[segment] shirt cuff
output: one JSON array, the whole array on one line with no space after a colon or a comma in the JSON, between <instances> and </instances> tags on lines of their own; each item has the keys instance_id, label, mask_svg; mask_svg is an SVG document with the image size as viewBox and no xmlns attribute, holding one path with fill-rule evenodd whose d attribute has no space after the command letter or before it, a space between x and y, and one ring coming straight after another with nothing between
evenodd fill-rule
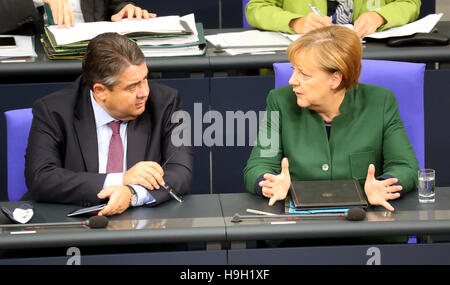
<instances>
[{"instance_id":1,"label":"shirt cuff","mask_svg":"<svg viewBox=\"0 0 450 285\"><path fill-rule=\"evenodd\" d=\"M396 178L394 176L387 174L383 174L375 178L378 180L384 180L392 178ZM405 192L403 188L401 188L403 189L394 193L399 193L401 198L403 196ZM403 187L401 183L400 182L399 180L397 183L391 184L394 185L398 186L398 185Z\"/></svg>"},{"instance_id":2,"label":"shirt cuff","mask_svg":"<svg viewBox=\"0 0 450 285\"><path fill-rule=\"evenodd\" d=\"M123 177L124 173L111 173L107 174L107 175L102 189L106 188L110 186L117 185L123 185Z\"/></svg>"},{"instance_id":3,"label":"shirt cuff","mask_svg":"<svg viewBox=\"0 0 450 285\"><path fill-rule=\"evenodd\" d=\"M134 184L130 184L131 187L135 190L138 197L138 200L136 206L141 206L145 204L147 205L156 202L156 199L151 195L149 190L148 190L144 187L140 185Z\"/></svg>"},{"instance_id":4,"label":"shirt cuff","mask_svg":"<svg viewBox=\"0 0 450 285\"><path fill-rule=\"evenodd\" d=\"M262 189L261 185L260 187L259 184L260 182L265 180L264 177L264 176L266 173L262 174L261 174L256 180L254 184L254 193L259 196L263 196ZM266 172L274 175L278 175L276 173L272 172Z\"/></svg>"}]
</instances>

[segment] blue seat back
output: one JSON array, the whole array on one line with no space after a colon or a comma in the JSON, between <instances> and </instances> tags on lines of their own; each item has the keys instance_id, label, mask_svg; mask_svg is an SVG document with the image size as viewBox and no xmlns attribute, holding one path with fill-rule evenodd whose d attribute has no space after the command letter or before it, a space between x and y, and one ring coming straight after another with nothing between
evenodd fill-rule
<instances>
[{"instance_id":1,"label":"blue seat back","mask_svg":"<svg viewBox=\"0 0 450 285\"><path fill-rule=\"evenodd\" d=\"M25 164L25 153L28 141L29 131L30 130L33 116L31 108L21 109L6 111L5 113L7 128L7 164L8 168L7 171L8 199L11 201L18 201L27 191L24 174Z\"/></svg>"},{"instance_id":2,"label":"blue seat back","mask_svg":"<svg viewBox=\"0 0 450 285\"><path fill-rule=\"evenodd\" d=\"M242 0L242 12L243 26L244 28L248 28L252 27L248 24L246 17L245 9L247 4L250 0Z\"/></svg>"}]
</instances>

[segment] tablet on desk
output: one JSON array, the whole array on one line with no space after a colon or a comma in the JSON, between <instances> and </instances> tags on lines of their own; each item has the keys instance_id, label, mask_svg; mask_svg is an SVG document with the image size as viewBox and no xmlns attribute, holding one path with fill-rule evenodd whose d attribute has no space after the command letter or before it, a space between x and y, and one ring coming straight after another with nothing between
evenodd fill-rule
<instances>
[{"instance_id":1,"label":"tablet on desk","mask_svg":"<svg viewBox=\"0 0 450 285\"><path fill-rule=\"evenodd\" d=\"M70 217L81 215L90 215L97 214L97 212L103 209L106 205L107 204L99 204L101 205L97 205L90 207L79 209L69 213L67 216Z\"/></svg>"},{"instance_id":2,"label":"tablet on desk","mask_svg":"<svg viewBox=\"0 0 450 285\"><path fill-rule=\"evenodd\" d=\"M358 181L354 179L348 179L346 180L328 180L306 181L292 181L289 192L292 199L292 204L296 210L319 209L346 208L361 207L366 208L368 204Z\"/></svg>"}]
</instances>

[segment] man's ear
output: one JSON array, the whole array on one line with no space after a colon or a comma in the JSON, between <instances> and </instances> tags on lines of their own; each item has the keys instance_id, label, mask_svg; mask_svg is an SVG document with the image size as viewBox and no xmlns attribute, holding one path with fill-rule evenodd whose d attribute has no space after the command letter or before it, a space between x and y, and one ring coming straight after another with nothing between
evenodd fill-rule
<instances>
[{"instance_id":1,"label":"man's ear","mask_svg":"<svg viewBox=\"0 0 450 285\"><path fill-rule=\"evenodd\" d=\"M100 83L94 83L93 88L93 93L94 97L101 101L103 101L105 100L107 95L106 93L107 89L106 86Z\"/></svg>"},{"instance_id":2,"label":"man's ear","mask_svg":"<svg viewBox=\"0 0 450 285\"><path fill-rule=\"evenodd\" d=\"M342 73L341 71L337 71L333 73L330 78L330 87L333 89L337 89L340 85L342 81L343 77Z\"/></svg>"}]
</instances>

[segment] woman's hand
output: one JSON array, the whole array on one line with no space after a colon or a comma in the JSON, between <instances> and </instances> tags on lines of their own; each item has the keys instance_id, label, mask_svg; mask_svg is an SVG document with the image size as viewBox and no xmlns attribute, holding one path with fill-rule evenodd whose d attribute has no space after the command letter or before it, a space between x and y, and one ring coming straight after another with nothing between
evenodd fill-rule
<instances>
[{"instance_id":1,"label":"woman's hand","mask_svg":"<svg viewBox=\"0 0 450 285\"><path fill-rule=\"evenodd\" d=\"M376 180L375 175L375 168L373 164L370 164L368 170L367 176L364 188L367 197L371 205L379 205L384 207L390 211L394 211L394 209L387 200L392 200L397 198L401 195L395 192L402 190L402 186L398 185L391 186L399 181L397 178L391 178L384 180Z\"/></svg>"},{"instance_id":2,"label":"woman's hand","mask_svg":"<svg viewBox=\"0 0 450 285\"><path fill-rule=\"evenodd\" d=\"M321 16L312 12L307 15L307 16L299 18L293 19L289 24L290 27L298 34L303 34L315 29L318 28L331 25L332 20L331 17L325 16Z\"/></svg>"},{"instance_id":3,"label":"woman's hand","mask_svg":"<svg viewBox=\"0 0 450 285\"><path fill-rule=\"evenodd\" d=\"M354 24L354 29L357 34L360 38L362 38L366 36L375 32L378 28L386 23L386 21L381 15L376 12L372 11L364 13L358 17Z\"/></svg>"},{"instance_id":4,"label":"woman's hand","mask_svg":"<svg viewBox=\"0 0 450 285\"><path fill-rule=\"evenodd\" d=\"M277 201L285 199L289 190L291 182L289 170L289 164L287 158L283 158L281 165L282 169L280 175L275 175L267 173L264 176L264 180L259 183L262 188L262 192L263 196L270 198L268 206L272 206Z\"/></svg>"}]
</instances>

